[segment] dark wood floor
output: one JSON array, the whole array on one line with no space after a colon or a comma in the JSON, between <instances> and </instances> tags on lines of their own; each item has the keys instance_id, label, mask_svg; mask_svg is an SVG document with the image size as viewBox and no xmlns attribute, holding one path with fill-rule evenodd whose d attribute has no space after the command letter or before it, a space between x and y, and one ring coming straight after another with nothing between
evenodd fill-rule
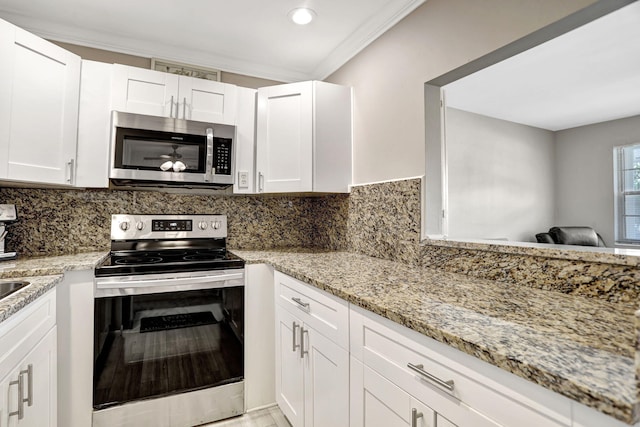
<instances>
[{"instance_id":1,"label":"dark wood floor","mask_svg":"<svg viewBox=\"0 0 640 427\"><path fill-rule=\"evenodd\" d=\"M201 388L220 383L243 376L243 350L241 344L225 323L161 331L131 334L115 332L106 357L105 367L96 379L97 384L94 396L94 406L102 408L114 404L152 396L156 396Z\"/></svg>"}]
</instances>

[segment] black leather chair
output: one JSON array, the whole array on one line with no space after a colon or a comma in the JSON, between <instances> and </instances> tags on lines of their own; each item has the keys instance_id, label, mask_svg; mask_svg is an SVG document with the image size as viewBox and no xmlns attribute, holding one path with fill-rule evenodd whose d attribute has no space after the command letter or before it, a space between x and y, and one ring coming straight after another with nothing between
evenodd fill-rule
<instances>
[{"instance_id":1,"label":"black leather chair","mask_svg":"<svg viewBox=\"0 0 640 427\"><path fill-rule=\"evenodd\" d=\"M593 228L585 226L557 226L549 229L548 233L540 233L536 234L537 243L560 244L585 246L606 247L606 246L602 238Z\"/></svg>"}]
</instances>

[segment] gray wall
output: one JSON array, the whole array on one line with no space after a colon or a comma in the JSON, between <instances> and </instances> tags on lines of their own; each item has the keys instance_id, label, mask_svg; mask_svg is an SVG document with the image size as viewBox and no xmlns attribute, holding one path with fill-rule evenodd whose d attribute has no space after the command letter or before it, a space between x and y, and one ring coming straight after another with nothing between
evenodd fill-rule
<instances>
[{"instance_id":1,"label":"gray wall","mask_svg":"<svg viewBox=\"0 0 640 427\"><path fill-rule=\"evenodd\" d=\"M558 225L584 225L591 226L599 232L608 246L614 246L614 200L613 167L613 147L640 142L640 115L635 117L605 122L556 132L556 162L558 181L556 193L556 202L558 215L556 220Z\"/></svg>"},{"instance_id":2,"label":"gray wall","mask_svg":"<svg viewBox=\"0 0 640 427\"><path fill-rule=\"evenodd\" d=\"M545 231L553 225L555 193L554 164L554 132L497 119L448 107L446 118L449 197L449 238L504 239L512 241L535 241L535 233Z\"/></svg>"},{"instance_id":3,"label":"gray wall","mask_svg":"<svg viewBox=\"0 0 640 427\"><path fill-rule=\"evenodd\" d=\"M424 104L424 83L455 68L509 43L586 6L592 4L595 0L428 0L333 74L326 79L335 83L348 85L354 88L353 130L354 134L354 183L359 184L408 177L420 176L425 173Z\"/></svg>"}]
</instances>

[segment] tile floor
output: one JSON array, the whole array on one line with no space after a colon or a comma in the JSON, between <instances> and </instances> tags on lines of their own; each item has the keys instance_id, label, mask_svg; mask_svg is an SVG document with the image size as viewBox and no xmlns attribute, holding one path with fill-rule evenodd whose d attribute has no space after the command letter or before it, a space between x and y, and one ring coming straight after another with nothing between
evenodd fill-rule
<instances>
[{"instance_id":1,"label":"tile floor","mask_svg":"<svg viewBox=\"0 0 640 427\"><path fill-rule=\"evenodd\" d=\"M242 416L201 426L202 427L291 427L285 417L277 406L271 407L249 413Z\"/></svg>"}]
</instances>

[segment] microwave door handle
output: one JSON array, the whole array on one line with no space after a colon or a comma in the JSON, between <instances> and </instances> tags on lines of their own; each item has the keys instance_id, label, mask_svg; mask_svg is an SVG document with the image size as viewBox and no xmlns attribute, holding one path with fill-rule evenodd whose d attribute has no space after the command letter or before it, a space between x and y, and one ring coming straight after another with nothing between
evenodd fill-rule
<instances>
[{"instance_id":1,"label":"microwave door handle","mask_svg":"<svg viewBox=\"0 0 640 427\"><path fill-rule=\"evenodd\" d=\"M207 147L205 177L205 182L213 182L213 175L216 173L213 169L213 128L206 128L207 142Z\"/></svg>"}]
</instances>

